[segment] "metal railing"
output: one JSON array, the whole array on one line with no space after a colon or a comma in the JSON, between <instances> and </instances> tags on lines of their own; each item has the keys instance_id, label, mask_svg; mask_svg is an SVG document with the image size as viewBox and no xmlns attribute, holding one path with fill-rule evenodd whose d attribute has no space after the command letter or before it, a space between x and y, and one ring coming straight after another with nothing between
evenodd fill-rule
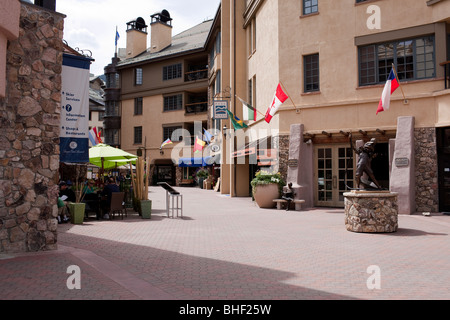
<instances>
[{"instance_id":1,"label":"metal railing","mask_svg":"<svg viewBox=\"0 0 450 320\"><path fill-rule=\"evenodd\" d=\"M185 106L186 114L194 114L207 112L208 106L207 102L197 102L199 103L195 103L187 104Z\"/></svg>"},{"instance_id":2,"label":"metal railing","mask_svg":"<svg viewBox=\"0 0 450 320\"><path fill-rule=\"evenodd\" d=\"M208 75L208 69L201 69L197 70L188 72L185 73L185 81L189 82L190 81L195 81L200 80L207 79Z\"/></svg>"}]
</instances>

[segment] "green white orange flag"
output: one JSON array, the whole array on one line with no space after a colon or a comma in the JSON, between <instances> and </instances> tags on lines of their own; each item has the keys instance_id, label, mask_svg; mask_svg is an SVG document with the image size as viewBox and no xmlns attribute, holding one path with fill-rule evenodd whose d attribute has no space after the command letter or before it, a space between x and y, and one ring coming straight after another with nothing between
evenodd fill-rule
<instances>
[{"instance_id":1,"label":"green white orange flag","mask_svg":"<svg viewBox=\"0 0 450 320\"><path fill-rule=\"evenodd\" d=\"M238 96L236 96L241 102L243 105L243 120L245 121L252 120L256 120L257 112L256 108L253 107L248 103L242 99Z\"/></svg>"}]
</instances>

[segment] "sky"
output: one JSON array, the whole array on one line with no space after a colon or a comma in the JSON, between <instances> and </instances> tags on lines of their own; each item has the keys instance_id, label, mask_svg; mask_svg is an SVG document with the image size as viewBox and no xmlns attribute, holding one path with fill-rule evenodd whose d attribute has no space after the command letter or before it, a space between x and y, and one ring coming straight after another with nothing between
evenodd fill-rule
<instances>
[{"instance_id":1,"label":"sky","mask_svg":"<svg viewBox=\"0 0 450 320\"><path fill-rule=\"evenodd\" d=\"M126 23L142 16L148 26L151 20L150 15L161 12L164 8L168 11L172 19L172 35L174 36L206 20L213 19L219 6L220 0L132 0L56 0L56 11L66 15L64 22L64 39L71 48L83 50L86 55L92 53L92 58L96 60L91 64L90 72L97 76L104 74L104 67L110 64L115 51L115 38L116 26L119 33L118 48L126 48ZM147 38L148 45L151 39Z\"/></svg>"}]
</instances>

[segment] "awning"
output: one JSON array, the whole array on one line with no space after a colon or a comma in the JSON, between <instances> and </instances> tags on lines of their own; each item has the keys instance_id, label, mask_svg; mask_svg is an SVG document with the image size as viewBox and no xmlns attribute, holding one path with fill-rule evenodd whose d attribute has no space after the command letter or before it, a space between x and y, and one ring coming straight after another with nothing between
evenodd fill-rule
<instances>
[{"instance_id":1,"label":"awning","mask_svg":"<svg viewBox=\"0 0 450 320\"><path fill-rule=\"evenodd\" d=\"M213 157L209 156L208 157L198 158L181 158L180 157L178 166L181 167L201 167L210 166L212 165Z\"/></svg>"}]
</instances>

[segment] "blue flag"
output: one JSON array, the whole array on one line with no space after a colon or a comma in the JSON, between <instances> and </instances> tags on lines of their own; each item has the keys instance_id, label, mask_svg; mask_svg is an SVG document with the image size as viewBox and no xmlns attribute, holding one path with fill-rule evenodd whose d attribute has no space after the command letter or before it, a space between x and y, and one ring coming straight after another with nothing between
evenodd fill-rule
<instances>
[{"instance_id":1,"label":"blue flag","mask_svg":"<svg viewBox=\"0 0 450 320\"><path fill-rule=\"evenodd\" d=\"M213 137L207 130L203 128L204 132L204 141L208 142L209 143L211 142L211 138Z\"/></svg>"},{"instance_id":2,"label":"blue flag","mask_svg":"<svg viewBox=\"0 0 450 320\"><path fill-rule=\"evenodd\" d=\"M117 47L118 40L120 37L120 36L117 30L116 31L115 44Z\"/></svg>"}]
</instances>

